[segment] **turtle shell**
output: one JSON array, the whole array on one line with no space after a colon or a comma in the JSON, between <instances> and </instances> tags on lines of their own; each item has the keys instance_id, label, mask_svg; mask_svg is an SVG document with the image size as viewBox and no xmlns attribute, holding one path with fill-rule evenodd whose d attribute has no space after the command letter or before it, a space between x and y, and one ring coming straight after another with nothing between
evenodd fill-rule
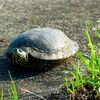
<instances>
[{"instance_id":1,"label":"turtle shell","mask_svg":"<svg viewBox=\"0 0 100 100\"><path fill-rule=\"evenodd\" d=\"M78 44L72 40L67 37L62 31L56 29L46 28L35 28L30 30L29 30L21 34L14 38L10 45L9 46L7 50L7 53L11 53L14 48L20 48L24 50L29 54L35 58L39 59L48 60L58 60L63 59L75 54L75 53L78 49Z\"/></svg>"}]
</instances>

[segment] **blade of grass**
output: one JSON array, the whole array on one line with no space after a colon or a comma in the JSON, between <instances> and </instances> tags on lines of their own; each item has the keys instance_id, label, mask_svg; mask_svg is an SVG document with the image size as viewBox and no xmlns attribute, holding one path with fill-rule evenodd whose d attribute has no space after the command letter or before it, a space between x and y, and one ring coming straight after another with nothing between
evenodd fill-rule
<instances>
[{"instance_id":1,"label":"blade of grass","mask_svg":"<svg viewBox=\"0 0 100 100\"><path fill-rule=\"evenodd\" d=\"M10 88L12 92L13 98L14 96L14 100L18 100L18 96L15 84L9 71L8 72L12 85Z\"/></svg>"},{"instance_id":2,"label":"blade of grass","mask_svg":"<svg viewBox=\"0 0 100 100\"><path fill-rule=\"evenodd\" d=\"M2 88L1 93L0 100L3 100L4 93L3 89L3 85Z\"/></svg>"},{"instance_id":3,"label":"blade of grass","mask_svg":"<svg viewBox=\"0 0 100 100\"><path fill-rule=\"evenodd\" d=\"M73 84L74 83L70 80L71 81L69 82L69 78L68 80L67 76L64 80L64 84L69 92L73 94L74 94L74 93L73 89L72 90L69 86L69 85L70 84L68 83L73 83L71 84L72 86ZM74 86L71 87L75 88L74 87Z\"/></svg>"},{"instance_id":4,"label":"blade of grass","mask_svg":"<svg viewBox=\"0 0 100 100\"><path fill-rule=\"evenodd\" d=\"M92 79L94 79L94 70L95 62L95 58L96 56L94 47L92 42L88 31L88 27L89 27L87 23L86 25L86 33L89 44L89 46L91 50L90 62L90 66L92 69Z\"/></svg>"},{"instance_id":5,"label":"blade of grass","mask_svg":"<svg viewBox=\"0 0 100 100\"><path fill-rule=\"evenodd\" d=\"M76 87L78 87L84 83L85 82L83 78L83 75L82 74L79 66L74 66L74 67L76 71L76 78L75 82L76 80L75 84L76 82Z\"/></svg>"},{"instance_id":6,"label":"blade of grass","mask_svg":"<svg viewBox=\"0 0 100 100\"><path fill-rule=\"evenodd\" d=\"M81 53L77 52L76 54L81 60L85 65L86 68L89 69L89 64L87 60Z\"/></svg>"}]
</instances>

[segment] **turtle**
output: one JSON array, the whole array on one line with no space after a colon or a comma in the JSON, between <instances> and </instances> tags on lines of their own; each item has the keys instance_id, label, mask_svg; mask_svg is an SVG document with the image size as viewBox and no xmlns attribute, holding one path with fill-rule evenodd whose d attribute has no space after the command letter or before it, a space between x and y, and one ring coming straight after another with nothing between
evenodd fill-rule
<instances>
[{"instance_id":1,"label":"turtle","mask_svg":"<svg viewBox=\"0 0 100 100\"><path fill-rule=\"evenodd\" d=\"M28 30L18 35L14 38L13 39L6 50L6 52L7 58L8 58L15 64L19 66L33 66L34 64L35 63L47 65L48 62L50 64L57 63L62 60L67 58L75 54L79 47L77 43L77 42L74 41L67 37L65 33L60 30L52 28L44 27L46 28L34 28L30 30Z\"/></svg>"}]
</instances>

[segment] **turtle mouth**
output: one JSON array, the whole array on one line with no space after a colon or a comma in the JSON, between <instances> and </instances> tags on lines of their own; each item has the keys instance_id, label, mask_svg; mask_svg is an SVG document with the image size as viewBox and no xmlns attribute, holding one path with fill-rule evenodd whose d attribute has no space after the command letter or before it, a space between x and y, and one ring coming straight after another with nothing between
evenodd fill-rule
<instances>
[{"instance_id":1,"label":"turtle mouth","mask_svg":"<svg viewBox=\"0 0 100 100\"><path fill-rule=\"evenodd\" d=\"M18 64L16 65L21 65L21 66L26 64L28 61L28 57L26 52L21 49L15 49L13 53L12 54L12 59L13 63Z\"/></svg>"}]
</instances>

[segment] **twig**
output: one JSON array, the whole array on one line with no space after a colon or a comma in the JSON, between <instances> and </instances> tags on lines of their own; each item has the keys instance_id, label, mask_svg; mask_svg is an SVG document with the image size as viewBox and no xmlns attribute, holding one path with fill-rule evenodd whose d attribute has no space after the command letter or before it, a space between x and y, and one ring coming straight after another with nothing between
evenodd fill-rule
<instances>
[{"instance_id":1,"label":"twig","mask_svg":"<svg viewBox=\"0 0 100 100\"><path fill-rule=\"evenodd\" d=\"M32 94L35 96L36 96L43 100L47 100L42 96L38 95L28 90L21 88L22 91Z\"/></svg>"}]
</instances>

